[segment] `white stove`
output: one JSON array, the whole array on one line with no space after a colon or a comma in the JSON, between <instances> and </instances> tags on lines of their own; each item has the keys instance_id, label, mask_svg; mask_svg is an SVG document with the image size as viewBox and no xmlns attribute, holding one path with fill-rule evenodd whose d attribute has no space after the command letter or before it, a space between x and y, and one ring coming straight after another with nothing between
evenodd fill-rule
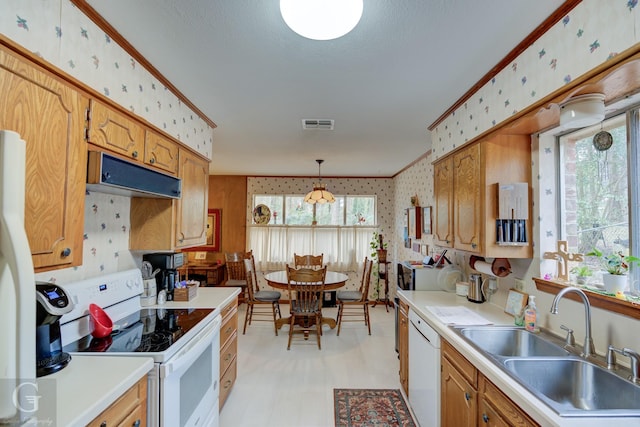
<instances>
[{"instance_id":1,"label":"white stove","mask_svg":"<svg viewBox=\"0 0 640 427\"><path fill-rule=\"evenodd\" d=\"M221 318L214 313L214 309L168 308L163 306L141 307L140 296L143 291L143 281L139 268L63 285L75 308L60 319L63 350L67 353L97 356L150 357L154 359L154 367L149 375L148 392L148 425L164 427L183 426L218 426L219 335ZM88 307L92 303L102 307L114 322L113 332L105 338L95 338L91 336L92 327Z\"/></svg>"}]
</instances>

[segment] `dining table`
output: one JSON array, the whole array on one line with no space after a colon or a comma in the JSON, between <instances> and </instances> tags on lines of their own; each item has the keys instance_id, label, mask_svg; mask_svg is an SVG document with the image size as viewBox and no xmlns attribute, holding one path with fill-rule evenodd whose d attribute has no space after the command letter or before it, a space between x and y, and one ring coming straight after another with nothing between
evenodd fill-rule
<instances>
[{"instance_id":1,"label":"dining table","mask_svg":"<svg viewBox=\"0 0 640 427\"><path fill-rule=\"evenodd\" d=\"M288 285L287 270L282 270L280 271L276 271L265 274L264 277L268 285L274 288L287 291ZM348 280L348 275L343 273L332 271L327 271L325 277L325 291L329 291L338 289L344 286ZM322 324L327 324L332 330L337 326L336 319L329 317L322 317ZM283 317L276 320L276 326L279 330L284 325L290 323L290 317Z\"/></svg>"}]
</instances>

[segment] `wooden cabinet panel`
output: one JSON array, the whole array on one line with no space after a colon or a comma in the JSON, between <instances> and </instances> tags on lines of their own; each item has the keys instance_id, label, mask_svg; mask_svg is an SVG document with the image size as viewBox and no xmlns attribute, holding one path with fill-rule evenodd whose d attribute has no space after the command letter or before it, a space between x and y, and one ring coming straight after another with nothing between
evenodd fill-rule
<instances>
[{"instance_id":1,"label":"wooden cabinet panel","mask_svg":"<svg viewBox=\"0 0 640 427\"><path fill-rule=\"evenodd\" d=\"M178 160L179 148L177 144L155 132L151 131L147 129L145 134L144 163L154 167L158 168L175 175L178 171Z\"/></svg>"},{"instance_id":2,"label":"wooden cabinet panel","mask_svg":"<svg viewBox=\"0 0 640 427\"><path fill-rule=\"evenodd\" d=\"M88 141L94 144L100 146L127 157L139 160L142 159L144 151L144 140L145 130L141 125L132 119L110 107L92 98L91 102L90 123Z\"/></svg>"},{"instance_id":3,"label":"wooden cabinet panel","mask_svg":"<svg viewBox=\"0 0 640 427\"><path fill-rule=\"evenodd\" d=\"M202 159L186 150L179 149L179 171L178 175L182 180L182 194L179 200L144 198L131 198L131 228L129 244L131 250L173 250L206 244L206 239L208 192L208 161Z\"/></svg>"},{"instance_id":4,"label":"wooden cabinet panel","mask_svg":"<svg viewBox=\"0 0 640 427\"><path fill-rule=\"evenodd\" d=\"M453 186L455 193L453 200L454 234L454 248L472 252L482 252L481 239L482 200L480 144L475 144L453 155Z\"/></svg>"},{"instance_id":5,"label":"wooden cabinet panel","mask_svg":"<svg viewBox=\"0 0 640 427\"><path fill-rule=\"evenodd\" d=\"M237 303L237 299L221 309L222 322L220 334L220 385L219 408L222 408L235 381L237 374L237 328L238 318Z\"/></svg>"},{"instance_id":6,"label":"wooden cabinet panel","mask_svg":"<svg viewBox=\"0 0 640 427\"><path fill-rule=\"evenodd\" d=\"M445 247L451 247L488 257L529 258L533 257L533 246L531 242L520 246L498 244L495 230L498 211L498 184L521 182L531 185L531 150L529 137L525 135L503 135L497 134L457 151L434 164L434 199L435 209L434 244ZM532 221L528 220L526 228L526 236L532 236ZM531 218L531 203L529 203L529 218Z\"/></svg>"},{"instance_id":7,"label":"wooden cabinet panel","mask_svg":"<svg viewBox=\"0 0 640 427\"><path fill-rule=\"evenodd\" d=\"M409 350L408 346L409 334L409 323L408 316L409 308L407 304L400 300L399 317L398 345L400 366L399 367L399 372L400 382L407 397L409 393Z\"/></svg>"},{"instance_id":8,"label":"wooden cabinet panel","mask_svg":"<svg viewBox=\"0 0 640 427\"><path fill-rule=\"evenodd\" d=\"M447 427L455 427L476 426L478 402L477 401L477 392L456 369L445 356L443 352L442 362L441 395L441 425Z\"/></svg>"},{"instance_id":9,"label":"wooden cabinet panel","mask_svg":"<svg viewBox=\"0 0 640 427\"><path fill-rule=\"evenodd\" d=\"M525 427L534 427L539 425L532 420L514 403L509 398L484 376L480 375L479 388L481 402L479 425ZM487 422L484 418L488 418Z\"/></svg>"},{"instance_id":10,"label":"wooden cabinet panel","mask_svg":"<svg viewBox=\"0 0 640 427\"><path fill-rule=\"evenodd\" d=\"M209 169L208 162L198 157L186 150L180 149L179 160L179 176L182 180L182 197L175 201L176 215L176 248L182 248L206 244L207 217L208 207L208 195Z\"/></svg>"},{"instance_id":11,"label":"wooden cabinet panel","mask_svg":"<svg viewBox=\"0 0 640 427\"><path fill-rule=\"evenodd\" d=\"M84 224L84 213L87 149L84 133L86 125L86 114L89 104L88 98L36 66L20 59L1 48L0 53L0 92L4 106L0 110L0 129L17 131L26 142L26 173L25 226L36 272L81 265Z\"/></svg>"},{"instance_id":12,"label":"wooden cabinet panel","mask_svg":"<svg viewBox=\"0 0 640 427\"><path fill-rule=\"evenodd\" d=\"M145 375L140 381L128 390L109 407L91 422L88 425L88 427L123 426L138 426L143 427L147 425L147 378Z\"/></svg>"},{"instance_id":13,"label":"wooden cabinet panel","mask_svg":"<svg viewBox=\"0 0 640 427\"><path fill-rule=\"evenodd\" d=\"M453 247L453 160L450 156L434 164L434 214L435 216L433 230L433 238L436 245L447 247Z\"/></svg>"}]
</instances>

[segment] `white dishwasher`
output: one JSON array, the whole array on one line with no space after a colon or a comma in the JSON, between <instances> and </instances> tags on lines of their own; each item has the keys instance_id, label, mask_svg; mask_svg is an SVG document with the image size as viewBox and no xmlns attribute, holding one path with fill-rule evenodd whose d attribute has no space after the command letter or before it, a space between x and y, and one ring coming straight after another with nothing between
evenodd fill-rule
<instances>
[{"instance_id":1,"label":"white dishwasher","mask_svg":"<svg viewBox=\"0 0 640 427\"><path fill-rule=\"evenodd\" d=\"M440 378L440 338L436 331L414 312L410 310L409 315L410 324L409 333L409 401L418 424L422 427L438 427L440 423L440 397L441 393Z\"/></svg>"}]
</instances>

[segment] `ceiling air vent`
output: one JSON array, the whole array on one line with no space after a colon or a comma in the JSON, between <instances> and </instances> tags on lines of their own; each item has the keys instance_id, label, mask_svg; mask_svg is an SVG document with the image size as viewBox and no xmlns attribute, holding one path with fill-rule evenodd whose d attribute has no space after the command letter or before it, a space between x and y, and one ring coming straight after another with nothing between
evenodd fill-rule
<instances>
[{"instance_id":1,"label":"ceiling air vent","mask_svg":"<svg viewBox=\"0 0 640 427\"><path fill-rule=\"evenodd\" d=\"M318 129L321 130L334 130L334 120L324 119L302 119L302 126L304 130Z\"/></svg>"}]
</instances>

